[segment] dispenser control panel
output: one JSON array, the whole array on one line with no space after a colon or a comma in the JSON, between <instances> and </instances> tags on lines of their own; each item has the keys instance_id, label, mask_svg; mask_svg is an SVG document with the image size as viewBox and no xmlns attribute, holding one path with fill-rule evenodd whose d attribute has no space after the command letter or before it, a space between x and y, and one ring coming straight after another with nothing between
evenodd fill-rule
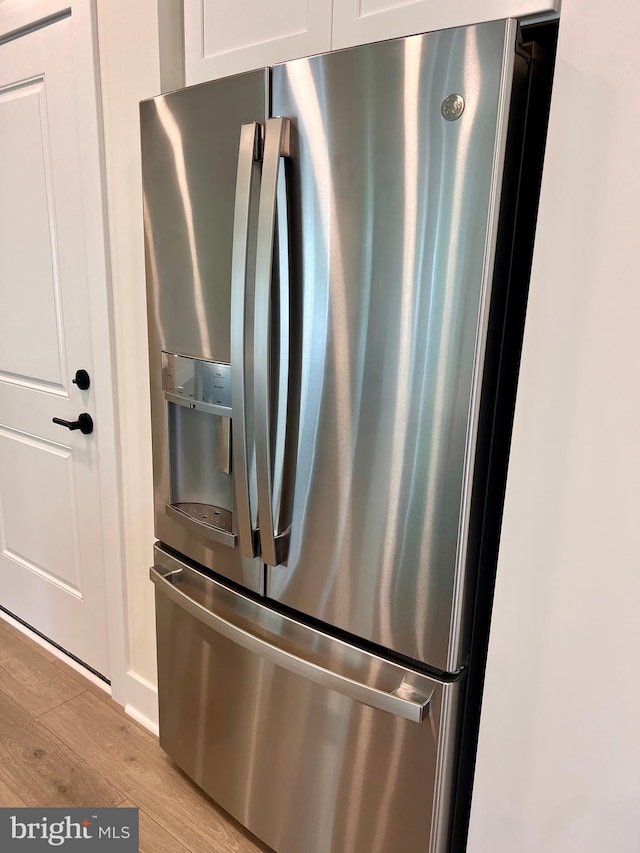
<instances>
[{"instance_id":1,"label":"dispenser control panel","mask_svg":"<svg viewBox=\"0 0 640 853\"><path fill-rule=\"evenodd\" d=\"M231 366L228 364L197 359L171 353L162 352L162 386L165 397L172 402L192 408L210 412L227 417L231 417Z\"/></svg>"}]
</instances>

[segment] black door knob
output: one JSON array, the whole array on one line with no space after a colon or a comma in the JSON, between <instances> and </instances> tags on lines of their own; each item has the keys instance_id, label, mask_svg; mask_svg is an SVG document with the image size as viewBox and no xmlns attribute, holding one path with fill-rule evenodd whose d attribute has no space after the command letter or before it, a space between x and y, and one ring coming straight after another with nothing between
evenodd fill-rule
<instances>
[{"instance_id":1,"label":"black door knob","mask_svg":"<svg viewBox=\"0 0 640 853\"><path fill-rule=\"evenodd\" d=\"M90 386L90 377L87 371L83 369L76 370L75 378L71 381L81 390L87 390Z\"/></svg>"},{"instance_id":2,"label":"black door knob","mask_svg":"<svg viewBox=\"0 0 640 853\"><path fill-rule=\"evenodd\" d=\"M81 413L76 421L68 421L55 417L52 419L53 423L67 427L70 430L80 430L85 435L92 434L94 425L92 418L89 413Z\"/></svg>"}]
</instances>

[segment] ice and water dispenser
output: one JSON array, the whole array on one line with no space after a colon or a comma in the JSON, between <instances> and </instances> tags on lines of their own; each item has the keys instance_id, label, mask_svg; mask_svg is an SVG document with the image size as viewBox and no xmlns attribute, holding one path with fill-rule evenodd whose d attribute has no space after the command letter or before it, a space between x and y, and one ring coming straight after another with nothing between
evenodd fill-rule
<instances>
[{"instance_id":1,"label":"ice and water dispenser","mask_svg":"<svg viewBox=\"0 0 640 853\"><path fill-rule=\"evenodd\" d=\"M236 538L233 529L233 497L231 451L231 368L229 364L214 362L162 352L162 392L167 403L169 470L169 498L166 511L169 516L192 528L199 535L228 546L235 546Z\"/></svg>"}]
</instances>

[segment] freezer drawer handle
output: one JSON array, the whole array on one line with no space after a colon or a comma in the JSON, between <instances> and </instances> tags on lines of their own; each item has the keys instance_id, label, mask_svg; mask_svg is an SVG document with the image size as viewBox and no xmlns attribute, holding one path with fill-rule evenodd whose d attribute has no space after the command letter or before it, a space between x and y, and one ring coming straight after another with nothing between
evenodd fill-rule
<instances>
[{"instance_id":1,"label":"freezer drawer handle","mask_svg":"<svg viewBox=\"0 0 640 853\"><path fill-rule=\"evenodd\" d=\"M171 569L155 566L150 569L150 577L160 592L203 624L240 646L287 670L321 686L338 692L357 702L414 722L422 722L428 715L433 690L426 696L404 680L391 692L385 691L332 671L272 644L206 608L179 589L176 583L182 573L182 569Z\"/></svg>"},{"instance_id":2,"label":"freezer drawer handle","mask_svg":"<svg viewBox=\"0 0 640 853\"><path fill-rule=\"evenodd\" d=\"M261 136L261 126L254 122L242 126L239 146L232 248L230 348L231 352L232 446L237 523L241 552L245 557L252 558L258 554L258 537L252 521L250 495L246 421L246 394L247 374L245 330L247 320L246 303L246 291L248 259L251 188L259 155Z\"/></svg>"},{"instance_id":3,"label":"freezer drawer handle","mask_svg":"<svg viewBox=\"0 0 640 853\"><path fill-rule=\"evenodd\" d=\"M274 517L274 493L279 493L282 488L286 434L289 350L289 334L288 321L281 327L279 337L280 359L279 391L276 438L272 461L272 435L271 422L272 380L271 357L272 333L272 273L274 265L274 242L277 206L281 217L286 217L286 188L281 180L281 160L291 156L293 127L289 119L278 117L268 119L266 127L258 219L256 253L254 356L255 386L255 436L258 503L258 519L262 557L265 563L274 566L286 561L289 536L289 530L276 533L276 521ZM277 258L280 277L280 290L281 316L287 313L289 299L287 221L280 223Z\"/></svg>"}]
</instances>

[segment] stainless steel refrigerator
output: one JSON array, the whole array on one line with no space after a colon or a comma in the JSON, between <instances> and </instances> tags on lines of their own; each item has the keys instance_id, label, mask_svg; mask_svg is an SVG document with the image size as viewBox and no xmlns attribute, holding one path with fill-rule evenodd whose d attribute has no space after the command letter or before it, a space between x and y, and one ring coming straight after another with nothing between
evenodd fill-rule
<instances>
[{"instance_id":1,"label":"stainless steel refrigerator","mask_svg":"<svg viewBox=\"0 0 640 853\"><path fill-rule=\"evenodd\" d=\"M348 49L207 83L143 102L141 119L157 545L151 574L156 593L161 744L168 754L227 811L279 853L388 853L448 850L476 593L491 499L492 456L500 458L495 426L510 285L524 291L526 282L513 282L515 234L525 172L522 166L533 52L524 48L515 21L500 21Z\"/></svg>"}]
</instances>

